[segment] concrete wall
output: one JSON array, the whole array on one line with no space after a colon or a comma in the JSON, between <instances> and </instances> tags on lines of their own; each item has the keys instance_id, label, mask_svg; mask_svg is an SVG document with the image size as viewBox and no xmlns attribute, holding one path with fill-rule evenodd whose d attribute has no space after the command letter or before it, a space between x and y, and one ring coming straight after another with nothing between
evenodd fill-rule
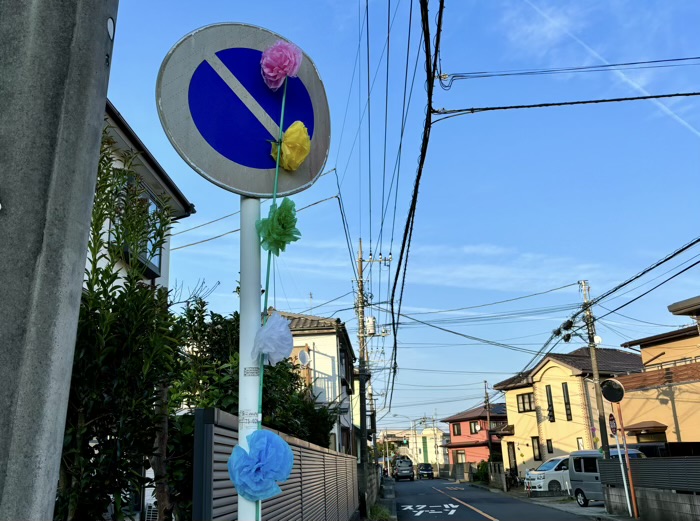
<instances>
[{"instance_id":1,"label":"concrete wall","mask_svg":"<svg viewBox=\"0 0 700 521\"><path fill-rule=\"evenodd\" d=\"M640 516L643 521L695 521L700 518L700 496L688 494L677 494L672 491L643 488L636 488L636 495ZM624 516L628 516L628 512L624 489L620 487L604 487L606 509L608 513Z\"/></svg>"}]
</instances>

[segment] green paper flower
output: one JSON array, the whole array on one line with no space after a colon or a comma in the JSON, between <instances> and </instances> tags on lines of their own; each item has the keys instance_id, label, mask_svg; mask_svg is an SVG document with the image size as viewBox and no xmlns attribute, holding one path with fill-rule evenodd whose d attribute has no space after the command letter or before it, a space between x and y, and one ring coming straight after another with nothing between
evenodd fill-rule
<instances>
[{"instance_id":1,"label":"green paper flower","mask_svg":"<svg viewBox=\"0 0 700 521\"><path fill-rule=\"evenodd\" d=\"M291 199L285 197L278 208L275 204L271 205L268 217L261 219L256 222L256 228L261 241L261 245L263 249L268 250L275 255L279 257L280 251L284 251L287 245L298 240L301 236L300 231L295 227L297 223L295 205Z\"/></svg>"}]
</instances>

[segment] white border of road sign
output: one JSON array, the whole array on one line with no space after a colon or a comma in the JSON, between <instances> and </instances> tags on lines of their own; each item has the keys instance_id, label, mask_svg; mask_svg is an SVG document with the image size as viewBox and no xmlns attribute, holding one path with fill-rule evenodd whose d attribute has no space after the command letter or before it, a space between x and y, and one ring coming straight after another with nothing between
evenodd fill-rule
<instances>
[{"instance_id":1,"label":"white border of road sign","mask_svg":"<svg viewBox=\"0 0 700 521\"><path fill-rule=\"evenodd\" d=\"M195 125L189 109L188 95L190 79L203 60L214 60L218 51L231 48L249 48L263 51L278 41L287 39L272 32L252 25L233 23L223 23L202 27L185 36L168 52L159 71L156 89L157 107L161 123L170 141L178 153L192 168L209 181L227 190L246 196L259 198L272 196L275 169L259 169L247 167L234 162L217 152L201 135ZM325 89L312 60L305 53L298 75L311 97L314 111L314 128L310 154L297 171L290 172L280 169L278 195L289 195L303 190L312 185L319 176L327 160L330 143L330 117ZM259 120L268 128L278 126L264 113L258 114L254 111Z\"/></svg>"}]
</instances>

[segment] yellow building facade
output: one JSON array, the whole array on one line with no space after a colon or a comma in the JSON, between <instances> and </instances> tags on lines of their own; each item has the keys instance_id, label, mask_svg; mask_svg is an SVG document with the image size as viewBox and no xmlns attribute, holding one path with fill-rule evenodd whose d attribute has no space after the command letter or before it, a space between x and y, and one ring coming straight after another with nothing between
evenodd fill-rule
<instances>
[{"instance_id":1,"label":"yellow building facade","mask_svg":"<svg viewBox=\"0 0 700 521\"><path fill-rule=\"evenodd\" d=\"M538 466L549 458L568 454L574 450L597 449L600 445L597 410L591 374L592 370L589 348L581 348L567 354L549 354L532 370L496 384L494 388L505 392L508 426L501 431L504 467L523 477L527 470ZM642 371L641 357L633 353L610 349L598 349L599 370L602 377ZM608 403L604 412L606 418L611 411Z\"/></svg>"},{"instance_id":2,"label":"yellow building facade","mask_svg":"<svg viewBox=\"0 0 700 521\"><path fill-rule=\"evenodd\" d=\"M646 367L643 373L618 378L625 388L625 396L621 404L622 415L626 431L632 443L700 442L700 336L696 325L667 333L628 342L622 345L631 348L638 346Z\"/></svg>"}]
</instances>

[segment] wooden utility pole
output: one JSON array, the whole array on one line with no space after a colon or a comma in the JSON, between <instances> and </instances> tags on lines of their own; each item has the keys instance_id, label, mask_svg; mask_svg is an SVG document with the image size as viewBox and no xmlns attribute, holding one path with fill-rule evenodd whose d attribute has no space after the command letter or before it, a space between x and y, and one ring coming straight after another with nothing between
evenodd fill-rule
<instances>
[{"instance_id":1,"label":"wooden utility pole","mask_svg":"<svg viewBox=\"0 0 700 521\"><path fill-rule=\"evenodd\" d=\"M600 382L600 378L596 350L597 350L595 338L596 335L594 318L592 314L589 299L589 287L586 280L581 280L579 283L583 295L584 305L584 319L587 327L588 339L591 360L596 401L596 405L598 412L598 419L601 444L605 459L610 459L610 453L608 436L603 399Z\"/></svg>"},{"instance_id":2,"label":"wooden utility pole","mask_svg":"<svg viewBox=\"0 0 700 521\"><path fill-rule=\"evenodd\" d=\"M485 406L487 417L487 441L489 452L489 461L493 460L492 459L492 447L491 432L490 409L490 405L488 393L488 384L486 380L484 381L485 397Z\"/></svg>"},{"instance_id":3,"label":"wooden utility pole","mask_svg":"<svg viewBox=\"0 0 700 521\"><path fill-rule=\"evenodd\" d=\"M360 446L360 466L358 474L359 484L360 516L365 519L368 514L366 499L367 490L368 474L367 421L366 384L367 375L366 372L366 343L364 309L364 291L362 245L361 238L359 242L358 263L358 293L357 302L358 324L358 339L360 348L359 369L360 430L361 441Z\"/></svg>"}]
</instances>

